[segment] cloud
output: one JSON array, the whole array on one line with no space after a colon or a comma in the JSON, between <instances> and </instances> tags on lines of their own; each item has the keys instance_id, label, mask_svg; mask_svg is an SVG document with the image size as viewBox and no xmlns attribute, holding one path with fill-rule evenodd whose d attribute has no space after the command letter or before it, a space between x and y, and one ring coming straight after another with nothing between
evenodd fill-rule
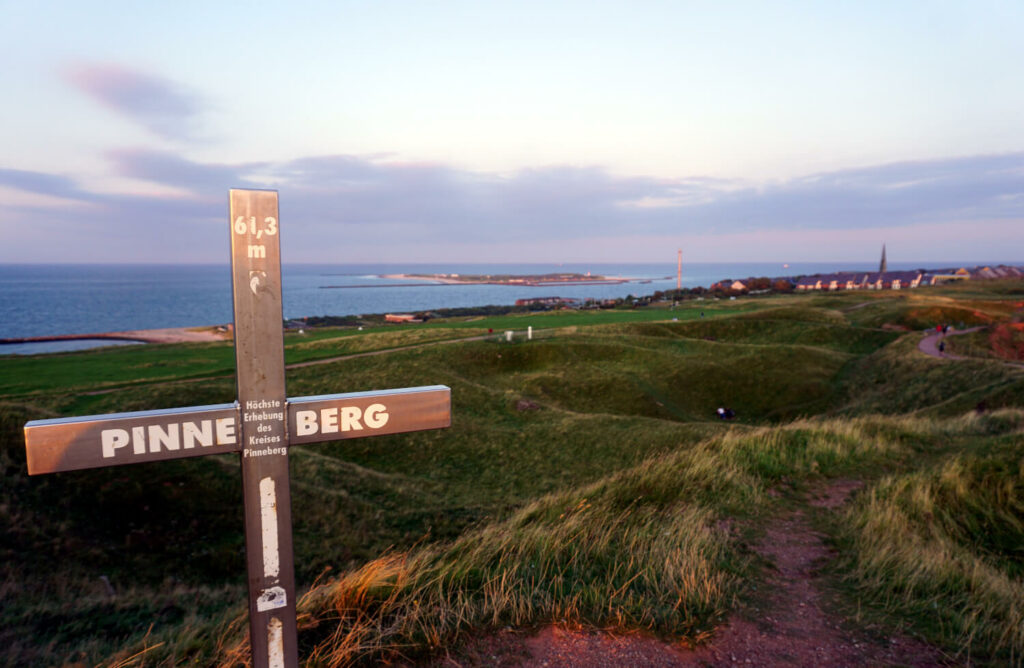
<instances>
[{"instance_id":1,"label":"cloud","mask_svg":"<svg viewBox=\"0 0 1024 668\"><path fill-rule=\"evenodd\" d=\"M173 239L183 253L211 253L222 244L225 194L230 187L270 187L281 192L281 216L292 231L283 236L294 261L361 260L417 258L426 262L443 253L447 259L482 259L480 249L492 248L491 258L520 261L556 250L615 248L659 250L667 239L721 239L734 246L748 238L747 258L765 248L764 238L806 239L809 257L824 251L809 240L871 236L873 245L881 242L878 231L896 228L922 230L941 225L952 258L957 254L948 232L961 226L966 237L987 226L1005 238L983 240L994 252L1019 254L1024 246L1024 153L896 163L821 173L765 185L699 177L675 179L617 175L601 167L547 166L503 174L470 171L438 163L409 163L388 154L312 156L279 163L216 164L191 161L175 153L133 149L108 154L115 174L174 188L178 195L128 195L89 193L68 176L0 169L0 186L81 201L90 211L69 210L68 217L114 234L135 235L141 248L156 238L141 221L163 221L185 240ZM32 209L23 207L16 214L31 225Z\"/></svg>"},{"instance_id":2,"label":"cloud","mask_svg":"<svg viewBox=\"0 0 1024 668\"><path fill-rule=\"evenodd\" d=\"M325 222L354 226L372 223L407 223L423 236L449 235L480 240L567 239L626 234L690 234L707 231L728 232L773 229L830 229L915 225L923 222L1024 217L1024 153L899 163L817 174L779 183L756 186L736 181L697 178L671 179L614 175L603 168L559 166L527 169L508 175L465 172L443 165L409 164L349 156L298 160L279 169L280 187L304 214Z\"/></svg>"},{"instance_id":3,"label":"cloud","mask_svg":"<svg viewBox=\"0 0 1024 668\"><path fill-rule=\"evenodd\" d=\"M0 168L0 186L3 186L28 193L75 200L93 200L95 196L80 189L71 178L65 176L32 171Z\"/></svg>"},{"instance_id":4,"label":"cloud","mask_svg":"<svg viewBox=\"0 0 1024 668\"><path fill-rule=\"evenodd\" d=\"M977 156L939 160L897 163L817 174L751 192L736 193L706 205L706 215L719 219L748 221L753 226L782 224L802 228L839 228L870 224L900 226L929 221L946 221L977 217L997 218L1024 216L1024 153Z\"/></svg>"},{"instance_id":5,"label":"cloud","mask_svg":"<svg viewBox=\"0 0 1024 668\"><path fill-rule=\"evenodd\" d=\"M173 187L189 191L198 196L213 192L222 194L230 187L259 187L251 178L267 167L266 163L256 163L235 165L219 164L206 164L190 161L173 152L138 149L123 149L108 152L106 156L112 164L117 175Z\"/></svg>"},{"instance_id":6,"label":"cloud","mask_svg":"<svg viewBox=\"0 0 1024 668\"><path fill-rule=\"evenodd\" d=\"M138 123L160 137L171 140L188 142L197 139L197 118L202 109L199 97L181 86L160 77L112 64L87 64L66 67L61 74L65 80L113 111Z\"/></svg>"}]
</instances>

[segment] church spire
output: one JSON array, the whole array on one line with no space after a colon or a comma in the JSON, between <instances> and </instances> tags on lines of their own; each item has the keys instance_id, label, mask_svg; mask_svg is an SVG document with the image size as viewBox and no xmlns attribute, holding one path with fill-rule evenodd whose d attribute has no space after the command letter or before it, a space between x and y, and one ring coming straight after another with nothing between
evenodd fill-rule
<instances>
[{"instance_id":1,"label":"church spire","mask_svg":"<svg viewBox=\"0 0 1024 668\"><path fill-rule=\"evenodd\" d=\"M879 272L883 273L887 272L887 268L886 251L885 244L883 243Z\"/></svg>"}]
</instances>

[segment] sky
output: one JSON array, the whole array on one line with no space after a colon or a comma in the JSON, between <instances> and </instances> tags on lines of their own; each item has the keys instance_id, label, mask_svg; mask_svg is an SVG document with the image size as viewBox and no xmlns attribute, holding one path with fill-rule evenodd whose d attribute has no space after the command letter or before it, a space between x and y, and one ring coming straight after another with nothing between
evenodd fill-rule
<instances>
[{"instance_id":1,"label":"sky","mask_svg":"<svg viewBox=\"0 0 1024 668\"><path fill-rule=\"evenodd\" d=\"M691 262L876 261L884 242L890 262L1024 262L1024 3L1017 1L706 2L498 1L489 2L349 1L277 3L0 0L0 263L227 263L229 250L227 195L229 188L269 188L279 191L283 262L675 262L677 248Z\"/></svg>"}]
</instances>

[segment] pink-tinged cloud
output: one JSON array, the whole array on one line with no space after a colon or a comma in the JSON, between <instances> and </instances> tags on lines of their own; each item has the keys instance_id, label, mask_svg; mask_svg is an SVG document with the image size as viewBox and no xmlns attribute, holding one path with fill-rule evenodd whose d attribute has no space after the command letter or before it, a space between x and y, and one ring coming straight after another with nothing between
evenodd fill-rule
<instances>
[{"instance_id":1,"label":"pink-tinged cloud","mask_svg":"<svg viewBox=\"0 0 1024 668\"><path fill-rule=\"evenodd\" d=\"M62 73L65 80L109 109L140 124L158 136L177 141L189 141L196 138L197 117L201 110L199 97L175 83L157 76L112 64L69 65Z\"/></svg>"}]
</instances>

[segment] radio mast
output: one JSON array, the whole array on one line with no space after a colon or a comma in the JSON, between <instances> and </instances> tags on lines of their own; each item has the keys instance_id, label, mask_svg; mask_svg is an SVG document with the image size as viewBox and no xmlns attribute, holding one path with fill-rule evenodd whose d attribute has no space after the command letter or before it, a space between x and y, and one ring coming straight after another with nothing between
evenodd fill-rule
<instances>
[{"instance_id":1,"label":"radio mast","mask_svg":"<svg viewBox=\"0 0 1024 668\"><path fill-rule=\"evenodd\" d=\"M681 289L681 254L682 252L680 248L677 252L677 288L676 286L677 294Z\"/></svg>"}]
</instances>

